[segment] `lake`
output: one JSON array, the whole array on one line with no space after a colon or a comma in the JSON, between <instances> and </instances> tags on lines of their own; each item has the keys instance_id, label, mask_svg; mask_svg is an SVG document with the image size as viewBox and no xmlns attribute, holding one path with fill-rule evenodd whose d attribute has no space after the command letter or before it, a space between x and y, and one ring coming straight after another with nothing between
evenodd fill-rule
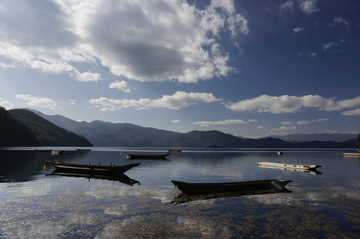
<instances>
[{"instance_id":1,"label":"lake","mask_svg":"<svg viewBox=\"0 0 360 239\"><path fill-rule=\"evenodd\" d=\"M58 148L64 150L62 155L53 156L48 152L42 152L27 148L3 148L0 152L0 238L201 238L359 238L360 232L360 157L344 158L341 149L308 149L304 150L280 149L185 149L180 153L172 153L167 160L130 160L126 157L128 153L157 153L166 151L159 149L121 148L94 148L88 152L78 152L73 148ZM193 182L223 182L267 179L282 178L293 181L285 187L292 192L285 193L263 194L214 198L189 198L183 201L177 199L181 192L170 182L174 180ZM141 164L125 173L127 177L140 183L131 185L124 182L91 178L51 175L54 169L51 165L46 164L46 160L56 160L68 162L112 164L120 165L140 162ZM316 173L310 173L257 167L258 161L304 164L324 164ZM284 154L279 156L276 152L281 150Z\"/></svg>"}]
</instances>

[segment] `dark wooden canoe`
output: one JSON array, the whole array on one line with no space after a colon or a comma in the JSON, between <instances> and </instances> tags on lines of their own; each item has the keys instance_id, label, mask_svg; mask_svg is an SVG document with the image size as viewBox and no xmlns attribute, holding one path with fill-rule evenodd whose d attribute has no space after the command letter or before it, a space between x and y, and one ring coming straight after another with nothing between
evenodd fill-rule
<instances>
[{"instance_id":1,"label":"dark wooden canoe","mask_svg":"<svg viewBox=\"0 0 360 239\"><path fill-rule=\"evenodd\" d=\"M132 164L117 166L113 165L104 165L86 164L66 163L58 161L49 161L49 160L46 162L52 165L58 170L65 171L78 172L89 173L93 173L110 174L123 173L130 169L139 165L140 165L140 163L136 163Z\"/></svg>"},{"instance_id":2,"label":"dark wooden canoe","mask_svg":"<svg viewBox=\"0 0 360 239\"><path fill-rule=\"evenodd\" d=\"M168 152L171 153L180 153L183 151L179 149L169 149Z\"/></svg>"},{"instance_id":3,"label":"dark wooden canoe","mask_svg":"<svg viewBox=\"0 0 360 239\"><path fill-rule=\"evenodd\" d=\"M76 151L81 152L87 152L92 150L89 148L76 148Z\"/></svg>"},{"instance_id":4,"label":"dark wooden canoe","mask_svg":"<svg viewBox=\"0 0 360 239\"><path fill-rule=\"evenodd\" d=\"M271 179L269 180L243 181L238 182L216 183L191 183L172 180L172 183L177 187L183 192L187 194L195 194L216 193L237 192L250 193L254 191L270 190L275 192L283 190L285 185L290 182L292 182L291 180L277 179Z\"/></svg>"},{"instance_id":5,"label":"dark wooden canoe","mask_svg":"<svg viewBox=\"0 0 360 239\"><path fill-rule=\"evenodd\" d=\"M169 153L165 153L167 154L128 154L128 159L167 159L165 158L171 154Z\"/></svg>"}]
</instances>

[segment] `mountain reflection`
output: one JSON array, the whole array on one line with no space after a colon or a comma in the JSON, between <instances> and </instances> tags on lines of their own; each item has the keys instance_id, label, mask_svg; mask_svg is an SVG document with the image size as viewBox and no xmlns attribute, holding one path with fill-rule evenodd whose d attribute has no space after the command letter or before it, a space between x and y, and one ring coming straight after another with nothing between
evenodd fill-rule
<instances>
[{"instance_id":1,"label":"mountain reflection","mask_svg":"<svg viewBox=\"0 0 360 239\"><path fill-rule=\"evenodd\" d=\"M35 152L29 151L4 151L0 150L0 182L24 182L29 181L34 179L36 175L42 174L43 164L44 166L44 161L46 157L44 154L39 154Z\"/></svg>"}]
</instances>

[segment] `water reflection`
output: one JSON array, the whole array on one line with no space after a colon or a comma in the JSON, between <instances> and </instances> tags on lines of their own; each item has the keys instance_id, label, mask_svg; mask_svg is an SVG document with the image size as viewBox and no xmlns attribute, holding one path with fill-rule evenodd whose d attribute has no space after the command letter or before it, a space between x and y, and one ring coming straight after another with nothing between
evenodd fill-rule
<instances>
[{"instance_id":1,"label":"water reflection","mask_svg":"<svg viewBox=\"0 0 360 239\"><path fill-rule=\"evenodd\" d=\"M234 197L244 196L257 195L271 194L284 193L289 193L293 192L285 188L281 188L283 189L279 191L269 190L255 190L251 192L250 191L244 192L234 192L216 193L198 194L188 195L190 194L181 193L171 201L172 204L180 204L195 201L223 198Z\"/></svg>"},{"instance_id":2,"label":"water reflection","mask_svg":"<svg viewBox=\"0 0 360 239\"><path fill-rule=\"evenodd\" d=\"M280 157L271 152L198 152L184 151L180 154L171 154L171 161L142 161L140 166L126 172L130 181L136 179L142 184L132 186L116 181L88 179L88 175L79 177L74 175L44 177L52 173L53 167L43 170L46 160L57 160L67 162L120 165L130 163L126 158L128 152L137 150L99 152L95 150L83 153L63 149L63 155L51 156L49 152L0 151L0 186L0 238L165 238L357 238L360 232L360 206L359 160L344 160L340 152L287 152ZM186 197L181 196L171 183L171 179L202 182L215 182L268 179L269 178L284 178L294 180L287 187L293 193L267 193L247 195L221 195L221 197L203 198L191 201ZM315 177L307 173L257 168L257 161L271 161L275 156L277 161L290 161L296 163L311 164L315 162L324 164L323 175ZM180 199L179 205L174 206L171 202Z\"/></svg>"},{"instance_id":3,"label":"water reflection","mask_svg":"<svg viewBox=\"0 0 360 239\"><path fill-rule=\"evenodd\" d=\"M43 163L45 159L42 154L37 154L36 152L24 151L0 151L0 182L23 182L33 180L34 176L41 174Z\"/></svg>"},{"instance_id":4,"label":"water reflection","mask_svg":"<svg viewBox=\"0 0 360 239\"><path fill-rule=\"evenodd\" d=\"M112 174L106 175L107 174L85 173L67 172L56 169L50 174L45 175L48 176L56 176L75 177L81 177L90 179L98 179L112 181L116 181L129 185L133 186L135 184L139 184L140 186L140 182L134 179L130 178L126 175L121 173L114 175L116 174Z\"/></svg>"}]
</instances>

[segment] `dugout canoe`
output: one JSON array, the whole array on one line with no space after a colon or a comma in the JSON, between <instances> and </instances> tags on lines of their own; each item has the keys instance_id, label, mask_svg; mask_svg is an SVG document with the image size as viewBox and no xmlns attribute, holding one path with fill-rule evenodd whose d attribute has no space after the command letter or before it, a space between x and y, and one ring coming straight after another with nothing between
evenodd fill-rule
<instances>
[{"instance_id":1,"label":"dugout canoe","mask_svg":"<svg viewBox=\"0 0 360 239\"><path fill-rule=\"evenodd\" d=\"M165 158L171 154L169 153L165 153L167 154L128 154L128 159L167 159Z\"/></svg>"},{"instance_id":2,"label":"dugout canoe","mask_svg":"<svg viewBox=\"0 0 360 239\"><path fill-rule=\"evenodd\" d=\"M286 184L292 182L291 180L277 179L271 179L269 180L242 181L236 182L214 183L192 183L173 180L172 179L172 183L180 190L184 193L189 194L197 194L218 193L235 192L250 193L256 191L268 190L276 192L283 190Z\"/></svg>"},{"instance_id":3,"label":"dugout canoe","mask_svg":"<svg viewBox=\"0 0 360 239\"><path fill-rule=\"evenodd\" d=\"M138 163L123 165L118 166L114 165L104 165L88 164L66 163L58 161L51 161L49 160L46 162L50 164L58 170L65 171L78 172L89 173L112 174L123 173L134 167L135 167L141 164L139 163Z\"/></svg>"}]
</instances>

